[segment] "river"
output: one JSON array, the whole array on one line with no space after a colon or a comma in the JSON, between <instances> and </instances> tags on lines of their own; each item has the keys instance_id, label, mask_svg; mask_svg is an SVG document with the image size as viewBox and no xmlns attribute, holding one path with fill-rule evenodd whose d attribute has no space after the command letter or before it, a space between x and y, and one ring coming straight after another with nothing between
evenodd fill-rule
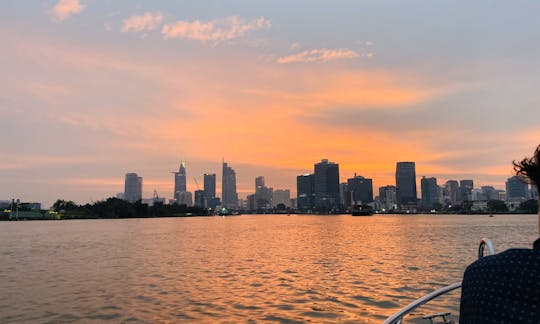
<instances>
[{"instance_id":1,"label":"river","mask_svg":"<svg viewBox=\"0 0 540 324\"><path fill-rule=\"evenodd\" d=\"M307 322L379 323L402 306L435 289L460 280L465 267L475 260L479 241L483 236L492 239L497 252L512 247L531 247L537 235L537 215L498 215L494 217L457 215L377 215L369 217L292 215L244 215L246 216L97 220L0 222L0 323L132 322L137 323L172 322L244 323L263 322L300 323ZM457 316L459 303L459 290L436 304L420 308L407 322L422 322L417 319L427 313L450 309Z\"/></svg>"}]
</instances>

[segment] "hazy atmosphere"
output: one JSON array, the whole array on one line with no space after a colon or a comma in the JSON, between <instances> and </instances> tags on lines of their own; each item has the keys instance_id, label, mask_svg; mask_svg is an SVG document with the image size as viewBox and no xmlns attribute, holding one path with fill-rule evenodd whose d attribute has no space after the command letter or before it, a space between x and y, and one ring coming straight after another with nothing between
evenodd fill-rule
<instances>
[{"instance_id":1,"label":"hazy atmosphere","mask_svg":"<svg viewBox=\"0 0 540 324\"><path fill-rule=\"evenodd\" d=\"M222 157L236 170L239 196L254 192L254 176L265 175L267 186L296 192L296 175L313 171L313 164L325 158L340 164L341 181L356 173L372 179L375 188L393 183L396 161L415 161L417 176L436 176L440 183L450 179L474 179L475 186L492 185L502 189L512 170L511 161L529 155L540 142L540 99L537 88L540 83L540 19L540 2L532 1L299 1L100 1L85 0L37 1L7 1L0 2L0 133L3 139L3 153L0 157L0 200L13 198L44 203L46 208L59 197L82 203L104 199L124 190L124 173L136 172L143 177L143 197L151 197L155 188L161 196L172 198L173 176L182 159L187 161L188 191L196 190L195 177L201 186L203 173L216 173L220 184Z\"/></svg>"}]
</instances>

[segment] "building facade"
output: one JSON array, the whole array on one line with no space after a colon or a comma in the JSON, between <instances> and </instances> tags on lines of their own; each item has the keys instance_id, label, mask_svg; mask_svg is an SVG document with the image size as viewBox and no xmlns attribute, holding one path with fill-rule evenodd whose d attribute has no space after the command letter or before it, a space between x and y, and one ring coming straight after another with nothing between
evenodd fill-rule
<instances>
[{"instance_id":1,"label":"building facade","mask_svg":"<svg viewBox=\"0 0 540 324\"><path fill-rule=\"evenodd\" d=\"M417 190L416 181L415 162L397 162L395 175L396 179L396 194L399 207L415 207L417 204Z\"/></svg>"},{"instance_id":2,"label":"building facade","mask_svg":"<svg viewBox=\"0 0 540 324\"><path fill-rule=\"evenodd\" d=\"M350 204L353 205L369 204L369 203L373 202L373 190L372 179L364 178L365 177L355 175L354 177L347 180L347 190L350 196ZM345 207L351 207L349 205Z\"/></svg>"},{"instance_id":3,"label":"building facade","mask_svg":"<svg viewBox=\"0 0 540 324\"><path fill-rule=\"evenodd\" d=\"M315 198L314 197L314 174L306 174L297 176L297 208L301 211L305 212L313 210Z\"/></svg>"},{"instance_id":4,"label":"building facade","mask_svg":"<svg viewBox=\"0 0 540 324\"><path fill-rule=\"evenodd\" d=\"M440 203L439 200L439 188L437 184L437 179L433 177L427 178L422 176L421 183L421 187L422 207L429 210L433 209L436 205Z\"/></svg>"},{"instance_id":5,"label":"building facade","mask_svg":"<svg viewBox=\"0 0 540 324\"><path fill-rule=\"evenodd\" d=\"M142 177L140 177L135 173L127 173L125 176L125 187L124 196L125 200L129 201L129 202L133 203L142 199Z\"/></svg>"},{"instance_id":6,"label":"building facade","mask_svg":"<svg viewBox=\"0 0 540 324\"><path fill-rule=\"evenodd\" d=\"M238 197L236 189L236 174L233 168L229 167L227 163L223 162L222 167L223 165L222 172L222 205L227 208L238 208Z\"/></svg>"},{"instance_id":7,"label":"building facade","mask_svg":"<svg viewBox=\"0 0 540 324\"><path fill-rule=\"evenodd\" d=\"M530 199L530 195L527 183L522 180L519 176L514 176L507 179L506 186L507 202L520 202L525 200Z\"/></svg>"},{"instance_id":8,"label":"building facade","mask_svg":"<svg viewBox=\"0 0 540 324\"><path fill-rule=\"evenodd\" d=\"M396 186L392 186L388 185L390 186L384 186L379 188L379 200L381 205L381 209L386 212L395 210L397 209Z\"/></svg>"},{"instance_id":9,"label":"building facade","mask_svg":"<svg viewBox=\"0 0 540 324\"><path fill-rule=\"evenodd\" d=\"M322 210L330 210L338 207L340 202L339 179L339 165L333 162L329 162L326 158L320 161L322 162L314 164L314 183L315 207Z\"/></svg>"}]
</instances>

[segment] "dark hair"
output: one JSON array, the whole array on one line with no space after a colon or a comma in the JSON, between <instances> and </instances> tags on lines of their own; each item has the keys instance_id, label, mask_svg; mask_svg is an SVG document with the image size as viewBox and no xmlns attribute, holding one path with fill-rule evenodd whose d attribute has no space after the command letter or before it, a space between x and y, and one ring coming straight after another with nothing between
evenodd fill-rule
<instances>
[{"instance_id":1,"label":"dark hair","mask_svg":"<svg viewBox=\"0 0 540 324\"><path fill-rule=\"evenodd\" d=\"M513 161L514 169L517 175L526 177L534 184L538 187L540 187L540 144L536 149L534 155L530 158L525 158L519 162Z\"/></svg>"}]
</instances>

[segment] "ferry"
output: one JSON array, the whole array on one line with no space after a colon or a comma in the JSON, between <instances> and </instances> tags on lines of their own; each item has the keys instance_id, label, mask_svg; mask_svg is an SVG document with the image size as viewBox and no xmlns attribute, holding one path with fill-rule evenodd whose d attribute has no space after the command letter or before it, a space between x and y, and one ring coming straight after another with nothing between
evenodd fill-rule
<instances>
[{"instance_id":1,"label":"ferry","mask_svg":"<svg viewBox=\"0 0 540 324\"><path fill-rule=\"evenodd\" d=\"M351 215L354 216L369 216L373 215L373 210L370 206L366 205L354 205L351 211Z\"/></svg>"}]
</instances>

